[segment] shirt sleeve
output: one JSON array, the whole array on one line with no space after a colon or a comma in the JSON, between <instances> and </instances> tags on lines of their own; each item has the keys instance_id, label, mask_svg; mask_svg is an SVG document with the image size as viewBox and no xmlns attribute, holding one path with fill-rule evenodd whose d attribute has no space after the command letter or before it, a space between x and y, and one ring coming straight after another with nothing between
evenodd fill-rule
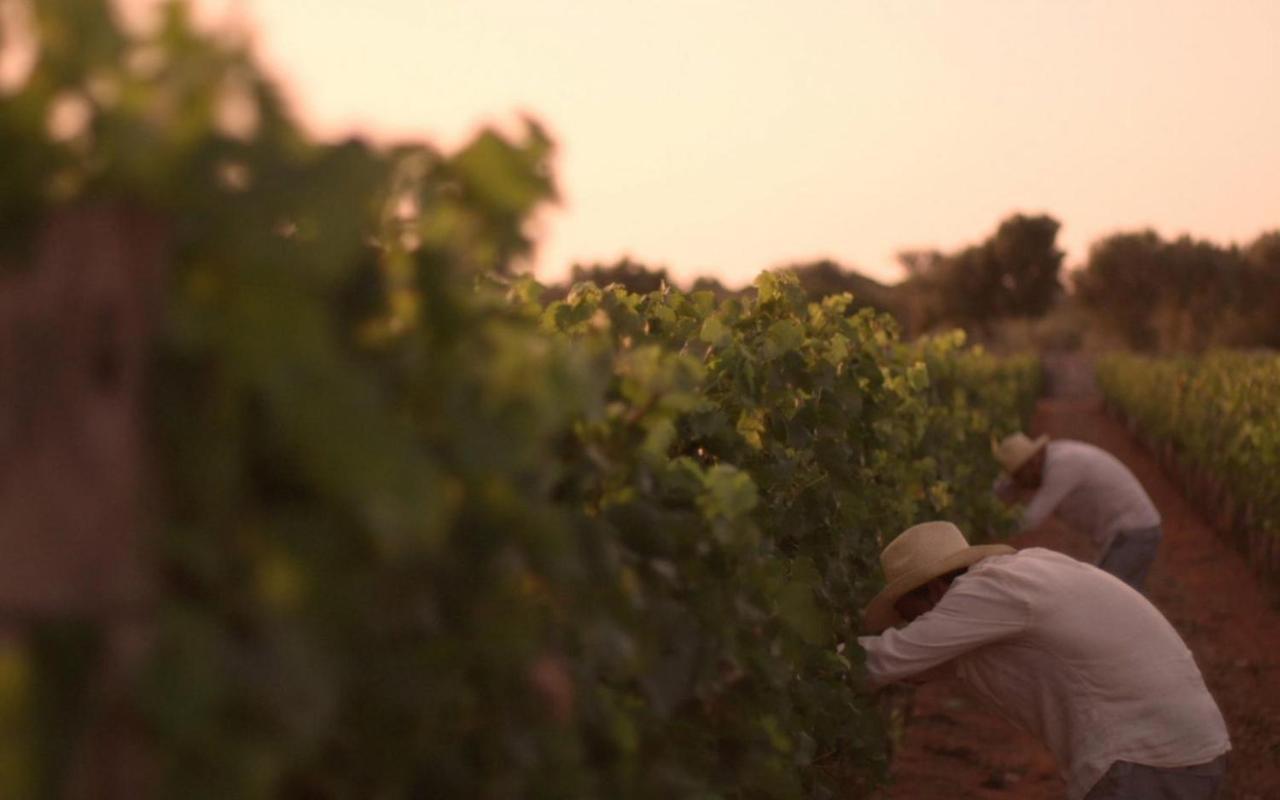
<instances>
[{"instance_id":1,"label":"shirt sleeve","mask_svg":"<svg viewBox=\"0 0 1280 800\"><path fill-rule=\"evenodd\" d=\"M1051 470L1046 466L1043 482L1024 510L1020 522L1020 531L1036 527L1051 514L1074 487L1076 480L1075 471L1066 469L1066 465L1059 465L1056 469Z\"/></svg>"},{"instance_id":2,"label":"shirt sleeve","mask_svg":"<svg viewBox=\"0 0 1280 800\"><path fill-rule=\"evenodd\" d=\"M1001 581L998 575L961 575L933 609L902 628L889 630L881 635L858 637L858 642L866 652L866 663L872 686L876 688L923 672L985 645L1011 637L1023 631L1029 623L1031 614L1027 600Z\"/></svg>"}]
</instances>

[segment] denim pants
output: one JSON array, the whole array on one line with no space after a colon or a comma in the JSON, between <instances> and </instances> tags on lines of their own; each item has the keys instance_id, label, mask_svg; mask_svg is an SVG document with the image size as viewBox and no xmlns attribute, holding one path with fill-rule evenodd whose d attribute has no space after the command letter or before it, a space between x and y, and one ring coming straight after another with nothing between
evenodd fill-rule
<instances>
[{"instance_id":1,"label":"denim pants","mask_svg":"<svg viewBox=\"0 0 1280 800\"><path fill-rule=\"evenodd\" d=\"M1162 529L1158 525L1150 528L1121 531L1116 534L1108 548L1097 563L1098 567L1118 577L1134 588L1141 592L1162 538Z\"/></svg>"},{"instance_id":2,"label":"denim pants","mask_svg":"<svg viewBox=\"0 0 1280 800\"><path fill-rule=\"evenodd\" d=\"M1116 761L1086 796L1085 800L1213 800L1217 795L1225 776L1227 756L1225 754L1206 763L1183 767L1161 768L1120 761Z\"/></svg>"}]
</instances>

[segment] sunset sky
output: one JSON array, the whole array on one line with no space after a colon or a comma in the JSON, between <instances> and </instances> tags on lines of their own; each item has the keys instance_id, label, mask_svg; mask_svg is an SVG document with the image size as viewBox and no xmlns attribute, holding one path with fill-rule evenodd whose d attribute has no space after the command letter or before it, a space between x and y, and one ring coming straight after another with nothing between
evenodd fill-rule
<instances>
[{"instance_id":1,"label":"sunset sky","mask_svg":"<svg viewBox=\"0 0 1280 800\"><path fill-rule=\"evenodd\" d=\"M359 130L384 138L424 137L455 146L481 123L509 124L522 111L540 118L561 144L557 166L565 203L543 219L537 273L546 280L561 278L572 261L612 260L625 253L684 278L711 273L734 285L749 281L761 268L827 256L886 280L899 276L894 254L903 248L954 248L980 239L1011 211L1047 212L1061 220L1069 265L1084 259L1090 241L1115 230L1152 226L1167 237L1187 232L1221 241L1243 241L1280 224L1280 1L961 0L856 2L852 0L281 0L206 0L210 18L248 20L266 65L285 83L302 118L326 137Z\"/></svg>"}]
</instances>

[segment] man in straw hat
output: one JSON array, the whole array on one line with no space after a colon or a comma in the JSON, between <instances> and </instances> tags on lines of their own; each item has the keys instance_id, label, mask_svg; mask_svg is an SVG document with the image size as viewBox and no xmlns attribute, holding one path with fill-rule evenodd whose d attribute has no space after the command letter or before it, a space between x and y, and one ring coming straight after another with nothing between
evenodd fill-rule
<instances>
[{"instance_id":1,"label":"man in straw hat","mask_svg":"<svg viewBox=\"0 0 1280 800\"><path fill-rule=\"evenodd\" d=\"M1038 525L1053 512L1076 530L1089 536L1098 548L1097 566L1141 591L1162 538L1160 514L1134 475L1116 457L1091 444L1063 439L1051 441L1044 435L1034 440L1017 432L993 447L994 456L1005 472L995 486L997 495L1008 503L1021 495L1031 496L1019 523L1023 531Z\"/></svg>"},{"instance_id":2,"label":"man in straw hat","mask_svg":"<svg viewBox=\"0 0 1280 800\"><path fill-rule=\"evenodd\" d=\"M1066 780L1070 800L1209 800L1223 779L1230 742L1223 719L1187 647L1161 613L1138 592L1098 568L1043 548L1016 551L1004 545L971 546L951 522L928 522L906 530L883 550L881 560L887 585L865 608L865 628L879 635L859 637L872 687L932 675L947 666L975 692L1016 723L1038 735L1053 752Z\"/></svg>"}]
</instances>

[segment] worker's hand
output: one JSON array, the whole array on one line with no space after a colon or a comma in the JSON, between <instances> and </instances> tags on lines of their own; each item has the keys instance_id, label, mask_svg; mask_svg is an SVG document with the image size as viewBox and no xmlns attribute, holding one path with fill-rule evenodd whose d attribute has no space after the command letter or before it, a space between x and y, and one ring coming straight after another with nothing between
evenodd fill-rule
<instances>
[{"instance_id":1,"label":"worker's hand","mask_svg":"<svg viewBox=\"0 0 1280 800\"><path fill-rule=\"evenodd\" d=\"M1002 474L997 480L993 487L993 491L996 497L1007 505L1015 504L1020 498L1021 493L1018 486L1006 475Z\"/></svg>"}]
</instances>

